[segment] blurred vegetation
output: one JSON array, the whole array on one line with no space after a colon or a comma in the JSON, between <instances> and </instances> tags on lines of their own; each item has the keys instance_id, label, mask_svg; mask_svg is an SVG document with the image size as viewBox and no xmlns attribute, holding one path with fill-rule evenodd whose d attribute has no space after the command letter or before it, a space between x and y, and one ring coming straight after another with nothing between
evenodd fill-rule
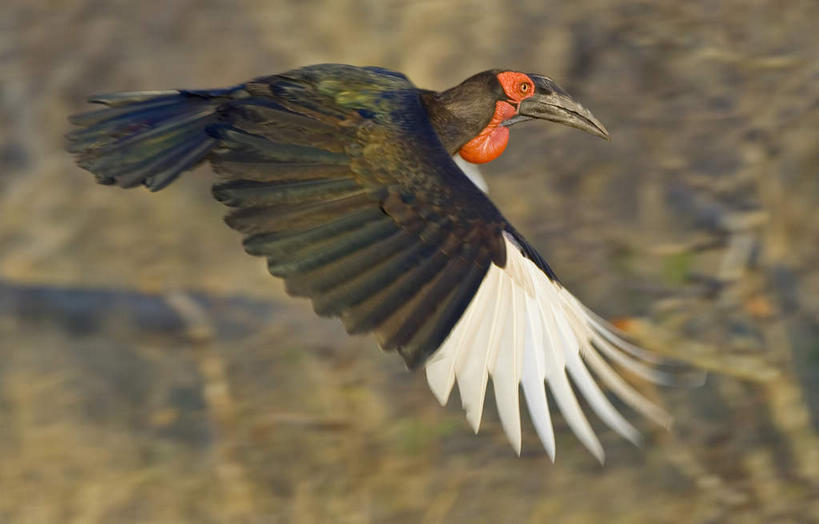
<instances>
[{"instance_id":1,"label":"blurred vegetation","mask_svg":"<svg viewBox=\"0 0 819 524\"><path fill-rule=\"evenodd\" d=\"M198 1L9 0L0 7L0 522L43 523L164 522L819 522L819 139L819 4L815 2L588 0L557 2L288 0ZM677 417L671 433L644 423L646 448L636 450L599 426L609 458L603 469L583 450L558 417L558 462L550 465L528 425L521 459L509 450L493 409L488 408L480 437L472 436L455 399L442 410L428 391L422 374L406 373L398 357L380 354L371 338L347 338L337 321L314 318L308 302L286 298L282 286L240 248L239 239L220 222L222 208L209 197L209 169L199 169L160 193L100 187L61 150L67 117L92 93L122 90L223 87L256 76L317 62L376 64L403 71L419 86L441 89L490 67L511 67L551 75L593 111L614 135L611 144L557 126L515 126L509 151L485 170L494 200L588 305L625 325L649 348L704 366L712 372L704 388L649 390Z\"/></svg>"}]
</instances>

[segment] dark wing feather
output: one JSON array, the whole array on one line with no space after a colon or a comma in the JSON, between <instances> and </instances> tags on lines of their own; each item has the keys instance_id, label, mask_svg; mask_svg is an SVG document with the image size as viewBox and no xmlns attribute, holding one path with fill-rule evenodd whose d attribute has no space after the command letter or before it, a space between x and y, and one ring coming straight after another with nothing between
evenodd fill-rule
<instances>
[{"instance_id":1,"label":"dark wing feather","mask_svg":"<svg viewBox=\"0 0 819 524\"><path fill-rule=\"evenodd\" d=\"M96 99L108 108L72 118L81 128L69 134L69 147L100 182L127 187L143 184L156 191L178 175L208 158L221 179L213 188L214 197L232 208L226 223L243 234L246 252L266 258L270 272L285 279L288 293L311 298L317 314L340 317L350 333L374 332L383 349L396 349L411 368L425 362L427 379L436 397L445 404L456 381L469 422L478 431L487 383L491 376L502 426L516 451L520 452L519 388L523 389L532 419L546 449L553 458L554 439L544 383L548 386L569 425L601 461L604 453L573 392L573 384L608 425L635 443L640 437L595 384L591 371L622 400L663 424L668 417L624 382L607 360L651 381L664 382L666 375L647 366L657 360L624 340L557 283L550 268L455 165L433 129L416 89L402 75L379 69L324 64L264 78L226 90L127 93Z\"/></svg>"},{"instance_id":2,"label":"dark wing feather","mask_svg":"<svg viewBox=\"0 0 819 524\"><path fill-rule=\"evenodd\" d=\"M226 217L227 224L245 234L244 247L250 254L266 257L272 274L285 278L290 294L310 297L318 314L339 316L349 332L375 332L383 349L398 349L410 367L420 364L439 347L472 299L491 262L504 265L505 253L501 232L509 226L488 199L468 181L443 148L427 118L416 88L402 75L377 69L327 65L310 67L245 83L247 96L220 107L220 123L209 130L220 142L209 156L222 181L214 187L214 197L235 209Z\"/></svg>"},{"instance_id":3,"label":"dark wing feather","mask_svg":"<svg viewBox=\"0 0 819 524\"><path fill-rule=\"evenodd\" d=\"M487 383L491 376L501 423L515 450L520 451L519 387L523 389L534 425L552 458L554 446L545 382L570 425L587 447L602 460L603 452L574 395L569 378L604 421L629 440L638 441L637 431L618 413L595 383L590 370L622 400L663 424L668 416L632 389L612 370L609 360L650 381L665 382L667 375L647 367L657 360L626 341L558 284L551 269L456 166L434 131L416 90L403 75L381 69L323 64L263 78L225 90L142 92L111 95L92 99L108 107L71 118L80 127L68 135L69 147L101 183L130 187L142 184L155 191L208 158L221 179L213 188L214 197L232 209L225 221L243 234L246 252L266 258L271 273L284 278L290 294L310 297L318 314L340 317L349 333L374 332L383 348L398 350L411 368L427 361L426 377L437 398L445 404L456 381L470 422L477 432ZM438 358L426 361L438 349Z\"/></svg>"}]
</instances>

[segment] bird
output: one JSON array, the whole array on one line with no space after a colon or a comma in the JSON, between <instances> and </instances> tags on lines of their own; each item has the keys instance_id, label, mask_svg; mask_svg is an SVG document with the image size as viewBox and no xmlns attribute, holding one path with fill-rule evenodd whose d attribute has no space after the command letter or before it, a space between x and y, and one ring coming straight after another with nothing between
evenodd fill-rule
<instances>
[{"instance_id":1,"label":"bird","mask_svg":"<svg viewBox=\"0 0 819 524\"><path fill-rule=\"evenodd\" d=\"M145 186L152 192L165 188L184 172L209 161L216 175L211 194L229 209L224 221L241 234L245 252L266 259L269 273L284 280L289 295L309 298L317 315L339 318L349 334L373 333L381 350L398 352L409 369L423 368L432 394L445 406L456 384L469 426L478 433L490 378L502 429L515 452L521 455L521 391L537 436L550 459L555 461L555 438L549 396L579 440L602 464L605 452L578 399L616 433L639 446L642 435L611 401L612 397L666 428L672 417L622 377L626 375L662 385L671 382L659 356L632 343L626 335L585 306L565 288L539 252L510 224L484 192L483 182L466 167L493 161L507 149L511 126L528 121L547 121L569 126L607 140L610 134L595 116L547 76L497 68L476 74L442 92L416 87L404 74L380 67L319 64L261 77L224 89L143 91L93 96L87 101L104 107L72 115L66 146L81 167L94 174L98 183L126 188Z\"/></svg>"}]
</instances>

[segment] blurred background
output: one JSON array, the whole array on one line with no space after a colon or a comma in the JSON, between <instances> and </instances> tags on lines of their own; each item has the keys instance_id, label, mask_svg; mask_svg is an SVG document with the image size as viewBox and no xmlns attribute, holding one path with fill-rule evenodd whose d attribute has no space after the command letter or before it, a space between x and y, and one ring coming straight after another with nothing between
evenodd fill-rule
<instances>
[{"instance_id":1,"label":"blurred background","mask_svg":"<svg viewBox=\"0 0 819 524\"><path fill-rule=\"evenodd\" d=\"M515 2L370 0L211 1L6 0L0 8L0 523L237 522L819 522L819 118L819 2L753 0ZM338 321L315 318L307 301L287 298L281 283L267 275L263 261L244 255L239 238L221 222L222 208L210 198L211 170L201 167L159 193L99 186L62 151L67 115L84 109L89 94L126 90L220 87L319 61L379 65L402 71L421 87L444 89L485 68L506 67L548 74L589 107L613 134L610 144L558 125L516 125L508 152L484 169L493 200L550 262L575 295L608 318L628 319L629 331L645 346L710 370L703 388L643 389L676 416L670 433L630 415L647 435L644 449L633 448L594 420L608 454L605 468L596 463L557 416L557 462L550 464L526 418L523 455L517 459L506 442L490 399L480 435L473 437L455 397L442 409L428 390L423 373L406 373L400 357L380 354L372 337L346 337Z\"/></svg>"}]
</instances>

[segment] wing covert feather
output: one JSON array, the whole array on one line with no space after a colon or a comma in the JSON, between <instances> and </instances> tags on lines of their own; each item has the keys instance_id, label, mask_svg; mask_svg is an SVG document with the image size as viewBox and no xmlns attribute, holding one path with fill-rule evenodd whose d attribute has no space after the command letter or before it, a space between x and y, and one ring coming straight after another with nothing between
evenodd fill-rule
<instances>
[{"instance_id":1,"label":"wing covert feather","mask_svg":"<svg viewBox=\"0 0 819 524\"><path fill-rule=\"evenodd\" d=\"M462 173L438 139L426 115L417 89L402 75L378 69L343 66L308 67L251 81L243 87L247 95L221 107L220 123L212 128L221 145L209 155L221 180L214 188L214 197L232 208L225 221L245 235L244 246L248 253L267 258L271 274L285 278L288 293L311 298L317 314L339 316L349 332L374 331L383 349L397 349L411 368L423 363L441 344L472 299L490 264L506 260L501 233L507 224L495 207Z\"/></svg>"}]
</instances>

